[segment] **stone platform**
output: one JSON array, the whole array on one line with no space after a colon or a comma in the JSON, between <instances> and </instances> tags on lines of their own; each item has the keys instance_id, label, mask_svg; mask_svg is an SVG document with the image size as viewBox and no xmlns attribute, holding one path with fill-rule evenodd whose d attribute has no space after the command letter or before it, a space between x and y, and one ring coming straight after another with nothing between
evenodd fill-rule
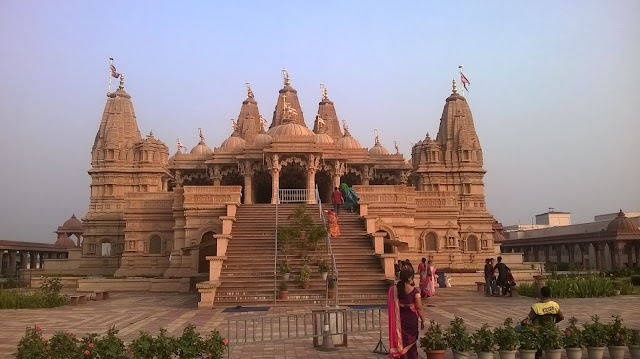
<instances>
[{"instance_id":1,"label":"stone platform","mask_svg":"<svg viewBox=\"0 0 640 359\"><path fill-rule=\"evenodd\" d=\"M47 338L60 329L80 336L90 332L105 333L110 326L116 326L125 342L134 339L142 329L155 334L160 327L167 328L170 334L178 337L186 324L193 323L201 333L216 329L226 336L226 320L267 315L309 312L311 308L270 308L268 312L250 313L224 313L222 308L207 310L197 310L198 295L184 294L118 292L112 294L109 300L97 302L92 301L80 306L30 310L0 310L3 325L0 328L0 358L11 358L16 349L17 343L24 334L26 326L40 326ZM446 325L455 315L464 317L472 331L486 322L493 326L500 325L506 316L511 316L517 321L526 315L533 300L525 297L511 298L491 298L475 291L475 287L464 286L436 290L436 296L427 301L426 316ZM378 332L349 335L349 347L332 352L319 352L313 348L311 339L260 344L242 347L234 346L231 358L386 358L372 352L378 340ZM612 314L621 314L627 326L640 328L640 295L590 299L565 299L557 301L567 317L576 316L582 323L589 320L591 314L597 314L607 322ZM388 346L386 330L382 332L384 343ZM384 311L382 321L386 322ZM448 351L447 359L452 357Z\"/></svg>"}]
</instances>

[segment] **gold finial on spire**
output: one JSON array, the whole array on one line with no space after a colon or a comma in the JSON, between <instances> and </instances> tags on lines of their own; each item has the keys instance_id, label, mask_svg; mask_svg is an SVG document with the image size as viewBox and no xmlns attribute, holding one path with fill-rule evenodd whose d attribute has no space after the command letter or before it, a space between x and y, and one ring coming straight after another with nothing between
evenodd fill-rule
<instances>
[{"instance_id":1,"label":"gold finial on spire","mask_svg":"<svg viewBox=\"0 0 640 359\"><path fill-rule=\"evenodd\" d=\"M252 98L253 100L254 96L254 95L251 89L250 84L249 82L246 82L247 96L248 98Z\"/></svg>"},{"instance_id":2,"label":"gold finial on spire","mask_svg":"<svg viewBox=\"0 0 640 359\"><path fill-rule=\"evenodd\" d=\"M124 74L121 74L120 77L120 82L119 89L124 89Z\"/></svg>"},{"instance_id":3,"label":"gold finial on spire","mask_svg":"<svg viewBox=\"0 0 640 359\"><path fill-rule=\"evenodd\" d=\"M453 78L452 85L453 89L453 93L457 93L457 90L455 78Z\"/></svg>"},{"instance_id":4,"label":"gold finial on spire","mask_svg":"<svg viewBox=\"0 0 640 359\"><path fill-rule=\"evenodd\" d=\"M317 127L319 132L324 132L325 126L325 121L321 118L319 114L316 115Z\"/></svg>"},{"instance_id":5,"label":"gold finial on spire","mask_svg":"<svg viewBox=\"0 0 640 359\"><path fill-rule=\"evenodd\" d=\"M290 85L290 77L288 72L285 67L281 70L282 71L284 83L285 86Z\"/></svg>"}]
</instances>

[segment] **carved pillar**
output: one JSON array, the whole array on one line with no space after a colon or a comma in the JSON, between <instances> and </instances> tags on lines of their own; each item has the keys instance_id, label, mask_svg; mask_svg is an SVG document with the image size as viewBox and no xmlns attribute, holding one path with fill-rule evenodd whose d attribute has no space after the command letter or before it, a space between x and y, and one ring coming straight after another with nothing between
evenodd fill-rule
<instances>
[{"instance_id":1,"label":"carved pillar","mask_svg":"<svg viewBox=\"0 0 640 359\"><path fill-rule=\"evenodd\" d=\"M605 270L606 268L605 258L604 251L605 247L604 243L600 242L595 245L596 251L596 266L598 270Z\"/></svg>"},{"instance_id":2,"label":"carved pillar","mask_svg":"<svg viewBox=\"0 0 640 359\"><path fill-rule=\"evenodd\" d=\"M38 269L42 268L42 257L40 253L36 253L35 257L36 261L36 269Z\"/></svg>"},{"instance_id":3,"label":"carved pillar","mask_svg":"<svg viewBox=\"0 0 640 359\"><path fill-rule=\"evenodd\" d=\"M311 195L310 195L307 203L312 204L316 203L315 194L315 176L316 172L320 165L320 157L310 154L309 159L307 166L308 170L307 177L307 189L310 190Z\"/></svg>"},{"instance_id":4,"label":"carved pillar","mask_svg":"<svg viewBox=\"0 0 640 359\"><path fill-rule=\"evenodd\" d=\"M220 166L216 165L214 165L212 171L213 186L220 186L221 184L221 178L222 178Z\"/></svg>"},{"instance_id":5,"label":"carved pillar","mask_svg":"<svg viewBox=\"0 0 640 359\"><path fill-rule=\"evenodd\" d=\"M244 176L244 204L253 204L252 184L252 180L253 172L251 166L251 161L245 161L242 165L241 169Z\"/></svg>"},{"instance_id":6,"label":"carved pillar","mask_svg":"<svg viewBox=\"0 0 640 359\"><path fill-rule=\"evenodd\" d=\"M582 268L583 270L587 270L590 268L589 263L589 245L581 244L580 246L581 254L581 258Z\"/></svg>"},{"instance_id":7,"label":"carved pillar","mask_svg":"<svg viewBox=\"0 0 640 359\"><path fill-rule=\"evenodd\" d=\"M636 242L635 245L635 265L636 267L640 267L640 242Z\"/></svg>"},{"instance_id":8,"label":"carved pillar","mask_svg":"<svg viewBox=\"0 0 640 359\"><path fill-rule=\"evenodd\" d=\"M618 269L622 268L622 255L621 250L616 242L611 242L609 248L610 248L612 265L612 269Z\"/></svg>"},{"instance_id":9,"label":"carved pillar","mask_svg":"<svg viewBox=\"0 0 640 359\"><path fill-rule=\"evenodd\" d=\"M339 187L340 185L340 178L345 172L345 163L339 162L341 161L336 161L334 164L334 171L333 186L335 187Z\"/></svg>"},{"instance_id":10,"label":"carved pillar","mask_svg":"<svg viewBox=\"0 0 640 359\"><path fill-rule=\"evenodd\" d=\"M570 244L567 246L567 250L569 253L569 268L572 269L576 264L576 248L575 244Z\"/></svg>"},{"instance_id":11,"label":"carved pillar","mask_svg":"<svg viewBox=\"0 0 640 359\"><path fill-rule=\"evenodd\" d=\"M279 169L273 168L271 173L272 177L272 199L271 203L274 204L278 202L279 179L280 171Z\"/></svg>"},{"instance_id":12,"label":"carved pillar","mask_svg":"<svg viewBox=\"0 0 640 359\"><path fill-rule=\"evenodd\" d=\"M0 275L4 273L4 262L5 252L4 250L0 250Z\"/></svg>"},{"instance_id":13,"label":"carved pillar","mask_svg":"<svg viewBox=\"0 0 640 359\"><path fill-rule=\"evenodd\" d=\"M15 272L16 268L16 252L14 251L9 251L8 253L9 257L9 261L8 265L7 272Z\"/></svg>"},{"instance_id":14,"label":"carved pillar","mask_svg":"<svg viewBox=\"0 0 640 359\"><path fill-rule=\"evenodd\" d=\"M545 257L544 262L546 263L550 263L551 261L551 246L549 245L547 245L543 247L543 252Z\"/></svg>"},{"instance_id":15,"label":"carved pillar","mask_svg":"<svg viewBox=\"0 0 640 359\"><path fill-rule=\"evenodd\" d=\"M363 171L362 180L362 184L365 185L369 185L370 181L372 176L371 176L373 169L371 168L370 170L369 166L364 166ZM371 170L371 175L370 173Z\"/></svg>"},{"instance_id":16,"label":"carved pillar","mask_svg":"<svg viewBox=\"0 0 640 359\"><path fill-rule=\"evenodd\" d=\"M540 262L539 248L536 246L532 246L533 256L535 262Z\"/></svg>"}]
</instances>

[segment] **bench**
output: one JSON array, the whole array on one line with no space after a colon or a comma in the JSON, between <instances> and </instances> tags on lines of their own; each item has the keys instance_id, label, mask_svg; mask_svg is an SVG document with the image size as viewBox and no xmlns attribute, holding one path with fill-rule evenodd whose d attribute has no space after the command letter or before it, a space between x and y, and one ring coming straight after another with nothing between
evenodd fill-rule
<instances>
[{"instance_id":1,"label":"bench","mask_svg":"<svg viewBox=\"0 0 640 359\"><path fill-rule=\"evenodd\" d=\"M95 301L99 301L104 299L104 292L102 291L95 291L94 294L94 299Z\"/></svg>"},{"instance_id":2,"label":"bench","mask_svg":"<svg viewBox=\"0 0 640 359\"><path fill-rule=\"evenodd\" d=\"M486 283L484 282L475 282L475 283L477 286L477 291L480 292L485 292L486 287Z\"/></svg>"},{"instance_id":3,"label":"bench","mask_svg":"<svg viewBox=\"0 0 640 359\"><path fill-rule=\"evenodd\" d=\"M79 304L85 304L86 302L86 295L72 295L71 297L70 295L71 305L74 306L75 306Z\"/></svg>"}]
</instances>

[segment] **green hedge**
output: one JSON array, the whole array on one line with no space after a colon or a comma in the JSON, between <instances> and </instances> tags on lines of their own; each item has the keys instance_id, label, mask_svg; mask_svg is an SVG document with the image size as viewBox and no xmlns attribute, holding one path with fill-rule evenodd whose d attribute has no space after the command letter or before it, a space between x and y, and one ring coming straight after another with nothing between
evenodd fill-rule
<instances>
[{"instance_id":1,"label":"green hedge","mask_svg":"<svg viewBox=\"0 0 640 359\"><path fill-rule=\"evenodd\" d=\"M593 275L559 278L548 278L545 286L550 287L553 298L587 298L613 296L616 290L620 290L620 293L624 295L633 294L633 286L630 278L612 278L607 276ZM518 288L518 293L524 296L536 297L535 287L533 284L523 283Z\"/></svg>"},{"instance_id":2,"label":"green hedge","mask_svg":"<svg viewBox=\"0 0 640 359\"><path fill-rule=\"evenodd\" d=\"M45 278L41 287L34 292L30 293L24 293L6 290L0 290L0 309L22 309L45 308L57 307L65 305L70 303L68 296L60 295L62 285L59 278Z\"/></svg>"}]
</instances>

